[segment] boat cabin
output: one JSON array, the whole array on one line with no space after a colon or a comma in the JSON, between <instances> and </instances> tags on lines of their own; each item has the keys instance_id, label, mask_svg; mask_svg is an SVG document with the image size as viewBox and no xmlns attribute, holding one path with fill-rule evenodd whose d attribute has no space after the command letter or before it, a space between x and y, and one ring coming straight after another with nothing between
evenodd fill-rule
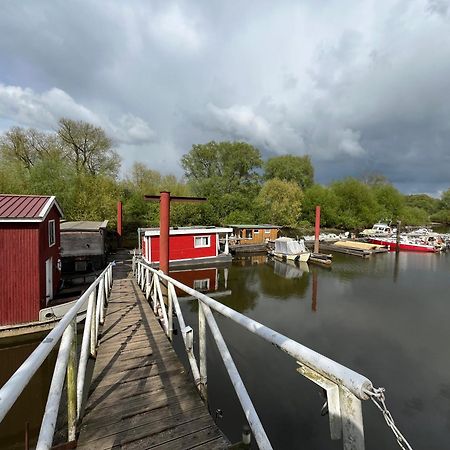
<instances>
[{"instance_id":1,"label":"boat cabin","mask_svg":"<svg viewBox=\"0 0 450 450\"><path fill-rule=\"evenodd\" d=\"M169 232L169 262L171 267L175 265L186 265L215 262L228 262L232 259L229 253L228 237L232 230L231 228L207 227L181 227L179 228L171 228ZM160 228L146 229L141 242L141 249L143 258L149 263L155 265L159 265L160 235ZM220 248L220 238L223 237L223 249ZM141 229L140 233L145 230Z\"/></svg>"},{"instance_id":2,"label":"boat cabin","mask_svg":"<svg viewBox=\"0 0 450 450\"><path fill-rule=\"evenodd\" d=\"M106 260L105 238L108 221L99 222L91 221L70 221L61 223L61 246L62 268L63 274L81 272L92 272L104 268Z\"/></svg>"},{"instance_id":3,"label":"boat cabin","mask_svg":"<svg viewBox=\"0 0 450 450\"><path fill-rule=\"evenodd\" d=\"M388 236L397 230L393 230L389 225L382 223L375 223L371 229L365 229L361 234L365 236Z\"/></svg>"},{"instance_id":4,"label":"boat cabin","mask_svg":"<svg viewBox=\"0 0 450 450\"><path fill-rule=\"evenodd\" d=\"M279 230L282 228L279 226L267 224L259 225L238 225L229 225L233 231L231 238L235 243L241 245L264 244L270 241L274 241L278 236Z\"/></svg>"},{"instance_id":5,"label":"boat cabin","mask_svg":"<svg viewBox=\"0 0 450 450\"><path fill-rule=\"evenodd\" d=\"M63 216L62 210L54 196L14 195L0 195L0 326L38 321L40 312L54 296L59 288L61 272L60 245L60 220Z\"/></svg>"}]
</instances>

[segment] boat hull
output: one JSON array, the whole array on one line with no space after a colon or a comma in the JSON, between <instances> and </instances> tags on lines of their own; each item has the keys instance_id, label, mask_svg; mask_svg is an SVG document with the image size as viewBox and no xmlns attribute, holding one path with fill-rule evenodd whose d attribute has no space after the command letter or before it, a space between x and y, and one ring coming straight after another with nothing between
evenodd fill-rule
<instances>
[{"instance_id":1,"label":"boat hull","mask_svg":"<svg viewBox=\"0 0 450 450\"><path fill-rule=\"evenodd\" d=\"M394 251L397 249L397 245L399 246L399 250L402 251L425 252L426 253L436 253L440 251L439 249L433 246L421 244L403 243L401 242L398 244L395 242L390 241L378 238L371 238L368 240L372 243L380 245L387 245L390 251Z\"/></svg>"},{"instance_id":2,"label":"boat hull","mask_svg":"<svg viewBox=\"0 0 450 450\"><path fill-rule=\"evenodd\" d=\"M277 258L282 260L286 260L302 262L306 262L309 260L310 256L310 252L306 252L298 254L285 254L277 252L272 252L271 255Z\"/></svg>"}]
</instances>

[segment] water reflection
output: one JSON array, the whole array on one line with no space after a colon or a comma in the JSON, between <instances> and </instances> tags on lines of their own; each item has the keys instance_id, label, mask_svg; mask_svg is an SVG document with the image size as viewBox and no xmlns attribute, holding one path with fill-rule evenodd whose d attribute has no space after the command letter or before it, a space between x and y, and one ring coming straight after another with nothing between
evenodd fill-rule
<instances>
[{"instance_id":1,"label":"water reflection","mask_svg":"<svg viewBox=\"0 0 450 450\"><path fill-rule=\"evenodd\" d=\"M29 423L30 444L34 443L39 430L47 398L48 392L56 358L56 353L52 352L37 372L32 378L30 382L6 416L0 424L0 448L5 449L23 448L26 424ZM30 342L18 345L6 344L0 344L0 387L4 385L6 382L37 346L44 335L40 334Z\"/></svg>"},{"instance_id":2,"label":"water reflection","mask_svg":"<svg viewBox=\"0 0 450 450\"><path fill-rule=\"evenodd\" d=\"M249 261L233 262L229 272L228 286L232 293L220 301L307 346L367 376L378 386L386 387L389 407L397 423L415 448L445 449L450 425L450 411L448 374L450 370L447 343L450 339L448 294L450 265L450 254L436 255L405 253L389 253L363 259L345 255L335 255L332 270L311 269L309 273L298 267L279 266L270 261L266 264L254 264ZM269 436L275 448L310 448L315 449L342 448L342 443L330 441L327 419L319 416L322 402L317 390L297 373L294 361L268 344L217 314L219 325ZM208 341L208 374L210 409L220 408L225 412L220 424L234 442L238 440L244 417L213 343ZM367 401L364 405L366 449L396 449L397 444L378 411ZM196 317L185 308L187 324L196 323Z\"/></svg>"}]
</instances>

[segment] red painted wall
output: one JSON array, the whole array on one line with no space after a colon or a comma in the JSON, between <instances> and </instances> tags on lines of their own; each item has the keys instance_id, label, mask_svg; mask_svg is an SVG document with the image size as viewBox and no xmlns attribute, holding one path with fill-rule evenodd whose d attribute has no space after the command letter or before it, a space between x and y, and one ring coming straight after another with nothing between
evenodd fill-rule
<instances>
[{"instance_id":1,"label":"red painted wall","mask_svg":"<svg viewBox=\"0 0 450 450\"><path fill-rule=\"evenodd\" d=\"M196 258L211 257L216 256L216 235L214 234L210 235L210 247L194 248L194 236L205 236L205 234L199 235L190 234L188 235L176 235L170 236L169 247L169 260L176 260ZM150 241L151 249L151 262L159 262L159 236L152 236Z\"/></svg>"},{"instance_id":2,"label":"red painted wall","mask_svg":"<svg viewBox=\"0 0 450 450\"><path fill-rule=\"evenodd\" d=\"M59 286L60 273L57 267L57 262L60 252L60 237L59 226L60 216L55 206L47 215L47 220L41 223L0 223L0 325L15 324L39 320L39 309L45 306L45 259L53 255L53 290L55 295ZM55 219L55 235L56 241L54 247L48 248L48 223L49 219Z\"/></svg>"},{"instance_id":3,"label":"red painted wall","mask_svg":"<svg viewBox=\"0 0 450 450\"><path fill-rule=\"evenodd\" d=\"M40 299L39 260L39 224L10 224L0 223L0 325L6 325L37 320L39 311Z\"/></svg>"}]
</instances>

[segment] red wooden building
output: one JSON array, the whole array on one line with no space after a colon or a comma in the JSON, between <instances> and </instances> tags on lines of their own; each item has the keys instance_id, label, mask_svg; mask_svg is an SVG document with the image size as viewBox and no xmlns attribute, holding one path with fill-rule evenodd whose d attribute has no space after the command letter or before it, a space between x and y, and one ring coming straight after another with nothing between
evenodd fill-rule
<instances>
[{"instance_id":1,"label":"red wooden building","mask_svg":"<svg viewBox=\"0 0 450 450\"><path fill-rule=\"evenodd\" d=\"M231 256L228 251L228 235L232 232L232 228L204 227L181 227L179 228L171 228L169 234L169 257L170 265L187 265L211 262L223 262L231 260ZM145 260L152 264L159 264L160 228L146 230L142 242L142 254ZM223 235L223 252L220 251L219 240Z\"/></svg>"},{"instance_id":2,"label":"red wooden building","mask_svg":"<svg viewBox=\"0 0 450 450\"><path fill-rule=\"evenodd\" d=\"M9 325L37 321L39 317L39 310L45 307L59 287L60 277L60 218L64 215L54 196L8 195L0 194L0 325Z\"/></svg>"}]
</instances>

